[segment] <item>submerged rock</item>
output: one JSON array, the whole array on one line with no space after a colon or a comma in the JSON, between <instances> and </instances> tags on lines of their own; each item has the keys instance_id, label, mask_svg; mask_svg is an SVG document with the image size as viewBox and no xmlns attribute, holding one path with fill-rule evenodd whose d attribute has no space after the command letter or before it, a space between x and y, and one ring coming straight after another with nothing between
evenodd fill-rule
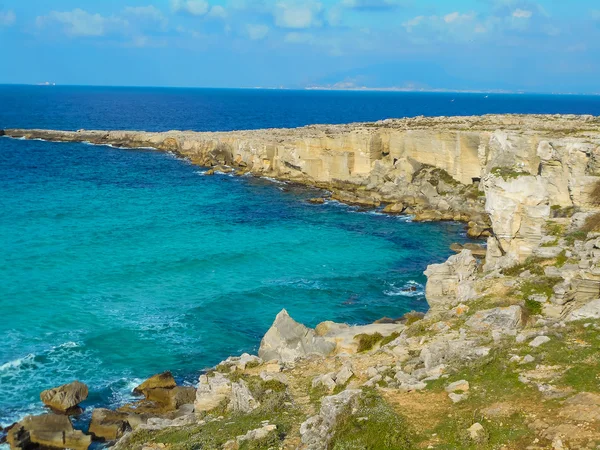
<instances>
[{"instance_id":1,"label":"submerged rock","mask_svg":"<svg viewBox=\"0 0 600 450\"><path fill-rule=\"evenodd\" d=\"M277 316L273 324L262 339L259 350L259 357L265 361L276 359L282 362L292 362L299 358L312 353L323 355L329 355L335 348L335 344L321 337L316 335L315 331L293 320L284 308Z\"/></svg>"},{"instance_id":2,"label":"submerged rock","mask_svg":"<svg viewBox=\"0 0 600 450\"><path fill-rule=\"evenodd\" d=\"M62 413L68 413L76 407L88 397L88 387L84 384L78 381L74 381L74 382L51 389L43 391L40 395L40 398L43 403L54 411Z\"/></svg>"}]
</instances>

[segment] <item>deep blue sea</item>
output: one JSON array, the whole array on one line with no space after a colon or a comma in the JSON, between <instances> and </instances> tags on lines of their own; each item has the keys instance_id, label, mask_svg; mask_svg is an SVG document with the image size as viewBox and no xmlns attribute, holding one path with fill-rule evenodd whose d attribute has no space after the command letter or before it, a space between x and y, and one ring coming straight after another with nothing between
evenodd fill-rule
<instances>
[{"instance_id":1,"label":"deep blue sea","mask_svg":"<svg viewBox=\"0 0 600 450\"><path fill-rule=\"evenodd\" d=\"M148 150L121 150L103 146L0 139L0 425L8 425L25 414L42 412L39 391L77 379L89 384L91 393L85 406L116 406L128 400L135 384L158 371L171 370L183 382L193 383L201 371L231 355L256 351L260 340L281 307L311 327L324 320L366 323L384 316L398 317L409 310L427 310L422 290L426 265L450 256L449 244L465 240L462 224L421 224L337 204L311 205L305 200L319 193L303 188L250 177L203 176L204 169L159 152ZM66 129L223 130L300 126L313 123L341 123L420 115L457 115L491 113L571 113L600 115L600 97L404 93L0 86L0 128L19 127Z\"/></svg>"}]
</instances>

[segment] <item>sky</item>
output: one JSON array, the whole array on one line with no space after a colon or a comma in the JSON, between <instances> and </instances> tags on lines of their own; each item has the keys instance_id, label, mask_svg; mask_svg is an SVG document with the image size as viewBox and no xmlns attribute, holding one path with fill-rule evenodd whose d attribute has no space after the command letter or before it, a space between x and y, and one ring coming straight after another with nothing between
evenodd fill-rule
<instances>
[{"instance_id":1,"label":"sky","mask_svg":"<svg viewBox=\"0 0 600 450\"><path fill-rule=\"evenodd\" d=\"M344 88L392 88L412 90L490 90L567 93L600 93L600 0L164 0L0 0L0 83L32 84L51 81L58 84L142 86L304 88L311 87Z\"/></svg>"}]
</instances>

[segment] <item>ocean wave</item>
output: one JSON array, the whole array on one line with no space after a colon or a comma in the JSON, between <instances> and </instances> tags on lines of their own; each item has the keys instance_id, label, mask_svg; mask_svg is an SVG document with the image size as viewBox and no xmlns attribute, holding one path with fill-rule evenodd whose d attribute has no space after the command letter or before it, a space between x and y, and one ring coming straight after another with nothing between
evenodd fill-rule
<instances>
[{"instance_id":1,"label":"ocean wave","mask_svg":"<svg viewBox=\"0 0 600 450\"><path fill-rule=\"evenodd\" d=\"M389 289L383 291L384 295L389 296L417 297L420 297L424 295L424 286L421 284L411 280L401 286L397 286L393 283L390 283Z\"/></svg>"},{"instance_id":2,"label":"ocean wave","mask_svg":"<svg viewBox=\"0 0 600 450\"><path fill-rule=\"evenodd\" d=\"M16 369L20 368L23 364L30 363L34 363L34 359L36 355L30 352L27 356L10 361L0 365L0 373L7 371L11 369Z\"/></svg>"},{"instance_id":3,"label":"ocean wave","mask_svg":"<svg viewBox=\"0 0 600 450\"><path fill-rule=\"evenodd\" d=\"M265 176L259 178L267 180L273 183L280 184L288 184L288 182L276 179L271 177Z\"/></svg>"}]
</instances>

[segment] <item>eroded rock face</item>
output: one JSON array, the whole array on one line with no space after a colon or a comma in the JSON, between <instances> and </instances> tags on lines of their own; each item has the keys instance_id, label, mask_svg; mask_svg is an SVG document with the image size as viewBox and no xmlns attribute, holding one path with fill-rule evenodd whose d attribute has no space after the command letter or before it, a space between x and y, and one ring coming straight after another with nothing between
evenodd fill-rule
<instances>
[{"instance_id":1,"label":"eroded rock face","mask_svg":"<svg viewBox=\"0 0 600 450\"><path fill-rule=\"evenodd\" d=\"M194 404L196 412L209 411L219 406L224 401L230 399L232 392L232 385L230 380L222 374L218 372L214 372L213 374L205 374L200 376L199 383Z\"/></svg>"},{"instance_id":2,"label":"eroded rock face","mask_svg":"<svg viewBox=\"0 0 600 450\"><path fill-rule=\"evenodd\" d=\"M567 320L572 321L587 319L600 319L600 299L592 301L581 307L573 311L568 315Z\"/></svg>"},{"instance_id":3,"label":"eroded rock face","mask_svg":"<svg viewBox=\"0 0 600 450\"><path fill-rule=\"evenodd\" d=\"M321 337L316 335L315 331L293 320L284 308L277 316L273 324L262 339L259 350L259 357L265 361L276 359L282 362L292 362L298 358L311 354L329 355L335 348L335 344L326 340Z\"/></svg>"},{"instance_id":4,"label":"eroded rock face","mask_svg":"<svg viewBox=\"0 0 600 450\"><path fill-rule=\"evenodd\" d=\"M486 195L486 212L489 214L494 232L494 236L488 238L488 249L486 259L486 270L511 266L525 261L539 245L544 234L543 228L550 216L550 203L546 185L540 176L520 175L506 180L499 176L491 174L484 178L483 184Z\"/></svg>"},{"instance_id":5,"label":"eroded rock face","mask_svg":"<svg viewBox=\"0 0 600 450\"><path fill-rule=\"evenodd\" d=\"M467 302L475 297L475 293L473 287L473 283L477 267L477 263L470 250L465 249L458 254L450 257L445 263L429 265L426 271L424 272L428 279L425 292L427 301L430 307L429 315L447 311L458 304Z\"/></svg>"},{"instance_id":6,"label":"eroded rock face","mask_svg":"<svg viewBox=\"0 0 600 450\"><path fill-rule=\"evenodd\" d=\"M359 388L351 390L346 390L336 395L323 397L321 401L321 408L318 415L311 417L301 424L300 432L302 441L306 450L321 450L326 449L329 442L333 436L333 431L337 422L338 417L350 403L358 399L362 392Z\"/></svg>"},{"instance_id":7,"label":"eroded rock face","mask_svg":"<svg viewBox=\"0 0 600 450\"><path fill-rule=\"evenodd\" d=\"M521 307L517 305L514 305L509 307L500 307L476 312L473 316L468 319L465 325L473 330L482 332L487 331L506 331L518 329L522 324L522 317L523 315Z\"/></svg>"},{"instance_id":8,"label":"eroded rock face","mask_svg":"<svg viewBox=\"0 0 600 450\"><path fill-rule=\"evenodd\" d=\"M260 403L254 398L245 381L242 379L237 382L232 383L231 392L231 400L229 404L229 409L235 412L249 413L260 406Z\"/></svg>"},{"instance_id":9,"label":"eroded rock face","mask_svg":"<svg viewBox=\"0 0 600 450\"><path fill-rule=\"evenodd\" d=\"M78 405L88 397L88 387L84 384L75 380L74 382L55 388L43 391L40 395L40 398L44 404L56 412L67 413Z\"/></svg>"},{"instance_id":10,"label":"eroded rock face","mask_svg":"<svg viewBox=\"0 0 600 450\"><path fill-rule=\"evenodd\" d=\"M75 450L85 450L91 445L91 436L87 436L82 432L74 429L68 417L64 415L59 415L51 413L37 416L28 416L11 428L8 433L7 440L12 449L25 449L33 447L67 448Z\"/></svg>"}]
</instances>

